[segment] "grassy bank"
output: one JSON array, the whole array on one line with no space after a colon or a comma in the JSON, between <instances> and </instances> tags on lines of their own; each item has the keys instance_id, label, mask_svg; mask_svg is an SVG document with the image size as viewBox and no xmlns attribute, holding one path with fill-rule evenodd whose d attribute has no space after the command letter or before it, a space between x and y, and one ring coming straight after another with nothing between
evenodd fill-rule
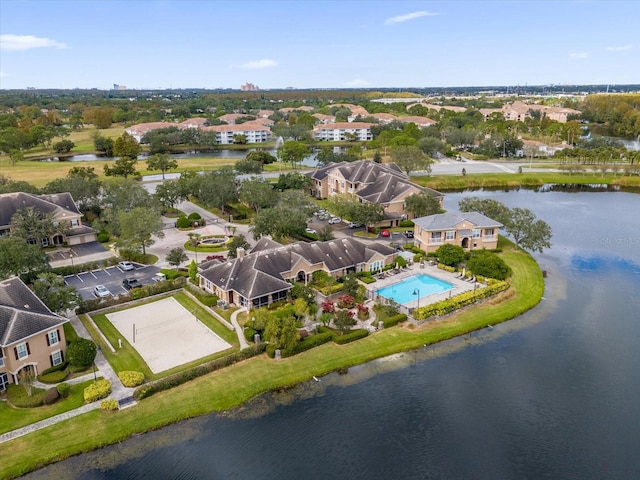
<instances>
[{"instance_id":1,"label":"grassy bank","mask_svg":"<svg viewBox=\"0 0 640 480\"><path fill-rule=\"evenodd\" d=\"M143 401L133 408L111 413L95 411L6 443L0 450L0 477L5 478L18 476L52 462L122 440L137 432L148 431L184 419L215 411L228 410L262 393L302 382L314 375L319 376L380 357L434 343L510 319L534 307L541 299L544 288L542 274L536 262L526 253L514 250L506 246L503 256L514 272L512 288L501 296L437 322L431 322L417 328L399 327L388 329L348 345L326 344L303 354L277 362L263 355L197 379L181 387L155 395ZM84 435L88 431L92 432L91 436Z\"/></svg>"},{"instance_id":2,"label":"grassy bank","mask_svg":"<svg viewBox=\"0 0 640 480\"><path fill-rule=\"evenodd\" d=\"M507 188L530 187L537 187L547 184L597 184L636 187L640 186L640 177L628 177L587 173L588 174L572 175L555 172L512 174L501 173L473 174L462 176L447 175L424 177L412 177L412 181L420 185L440 190L457 190L469 188Z\"/></svg>"}]
</instances>

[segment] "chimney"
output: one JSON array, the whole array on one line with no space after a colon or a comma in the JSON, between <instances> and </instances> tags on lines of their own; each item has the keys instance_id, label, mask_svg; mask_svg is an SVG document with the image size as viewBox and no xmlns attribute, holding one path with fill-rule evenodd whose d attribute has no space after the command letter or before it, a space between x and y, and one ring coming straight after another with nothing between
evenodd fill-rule
<instances>
[{"instance_id":1,"label":"chimney","mask_svg":"<svg viewBox=\"0 0 640 480\"><path fill-rule=\"evenodd\" d=\"M238 247L236 251L236 258L241 258L245 256L245 249L242 247Z\"/></svg>"}]
</instances>

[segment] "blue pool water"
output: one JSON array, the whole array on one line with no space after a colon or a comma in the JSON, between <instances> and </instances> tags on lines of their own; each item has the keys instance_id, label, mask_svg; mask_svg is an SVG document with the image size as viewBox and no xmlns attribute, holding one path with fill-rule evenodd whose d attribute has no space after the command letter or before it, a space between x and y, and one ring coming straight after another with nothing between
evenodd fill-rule
<instances>
[{"instance_id":1,"label":"blue pool water","mask_svg":"<svg viewBox=\"0 0 640 480\"><path fill-rule=\"evenodd\" d=\"M407 278L397 283L393 284L381 289L376 290L377 294L386 298L391 299L399 304L405 304L417 300L418 295L413 295L414 289L418 289L420 298L437 293L441 293L452 289L454 285L450 283L443 281L425 274L419 274Z\"/></svg>"}]
</instances>

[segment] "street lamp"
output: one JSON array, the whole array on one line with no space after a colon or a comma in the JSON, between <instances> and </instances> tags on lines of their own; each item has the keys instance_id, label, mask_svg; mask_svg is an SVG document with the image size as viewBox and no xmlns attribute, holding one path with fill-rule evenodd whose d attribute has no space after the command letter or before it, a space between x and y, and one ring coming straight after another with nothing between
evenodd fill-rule
<instances>
[{"instance_id":1,"label":"street lamp","mask_svg":"<svg viewBox=\"0 0 640 480\"><path fill-rule=\"evenodd\" d=\"M416 295L417 297L417 305L416 310L419 310L419 306L420 292L419 288L414 288L413 295Z\"/></svg>"},{"instance_id":2,"label":"street lamp","mask_svg":"<svg viewBox=\"0 0 640 480\"><path fill-rule=\"evenodd\" d=\"M69 253L69 259L71 260L71 264L72 268L74 267L73 254L71 253Z\"/></svg>"}]
</instances>

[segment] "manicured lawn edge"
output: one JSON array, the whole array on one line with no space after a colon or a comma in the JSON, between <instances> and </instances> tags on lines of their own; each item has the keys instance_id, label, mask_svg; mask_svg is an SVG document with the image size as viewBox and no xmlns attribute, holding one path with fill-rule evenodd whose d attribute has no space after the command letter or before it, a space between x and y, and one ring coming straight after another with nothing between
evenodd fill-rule
<instances>
[{"instance_id":1,"label":"manicured lawn edge","mask_svg":"<svg viewBox=\"0 0 640 480\"><path fill-rule=\"evenodd\" d=\"M544 283L541 270L533 258L526 253L505 248L503 258L514 272L512 288L495 298L434 323L429 323L417 328L398 327L387 329L347 345L326 344L299 355L278 361L272 360L263 355L196 379L178 388L160 393L142 401L136 407L109 414L95 411L5 443L0 450L0 478L10 478L19 476L53 462L123 440L135 433L153 430L178 421L212 412L231 409L262 393L275 389L288 387L307 380L314 376L320 376L381 357L435 343L511 319L529 310L539 303L544 291ZM90 438L82 433L92 431Z\"/></svg>"}]
</instances>

